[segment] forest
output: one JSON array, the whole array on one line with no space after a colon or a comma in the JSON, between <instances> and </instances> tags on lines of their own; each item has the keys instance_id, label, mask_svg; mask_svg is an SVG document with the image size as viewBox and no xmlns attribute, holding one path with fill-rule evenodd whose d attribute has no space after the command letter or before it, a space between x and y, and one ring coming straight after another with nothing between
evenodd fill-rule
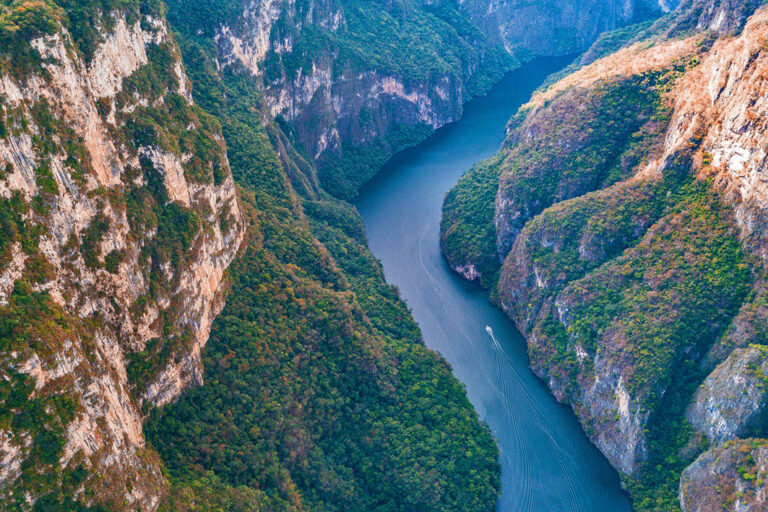
<instances>
[{"instance_id":1,"label":"forest","mask_svg":"<svg viewBox=\"0 0 768 512\"><path fill-rule=\"evenodd\" d=\"M319 189L299 157L289 173L282 162L290 150L275 125L261 126L256 115L263 109L262 99L244 72L216 74L207 40L182 33L178 36L197 104L221 123L234 178L239 185L249 224L247 248L231 270L231 289L225 309L216 320L204 356L204 385L185 394L178 403L153 412L146 429L148 439L161 455L173 484L165 509L286 510L446 510L490 510L499 491L497 449L488 429L481 424L446 362L423 345L418 328L396 290L385 283L380 266L367 249L361 221L354 208Z\"/></svg>"}]
</instances>

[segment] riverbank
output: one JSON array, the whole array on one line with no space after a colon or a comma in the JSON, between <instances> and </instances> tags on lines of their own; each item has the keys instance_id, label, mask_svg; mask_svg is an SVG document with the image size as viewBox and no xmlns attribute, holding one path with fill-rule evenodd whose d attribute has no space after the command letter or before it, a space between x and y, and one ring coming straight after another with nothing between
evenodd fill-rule
<instances>
[{"instance_id":1,"label":"riverbank","mask_svg":"<svg viewBox=\"0 0 768 512\"><path fill-rule=\"evenodd\" d=\"M500 447L502 471L502 492L498 511L557 510L630 511L629 500L621 488L617 474L587 438L570 409L557 403L543 382L530 371L524 340L501 311L491 305L484 290L463 280L450 270L439 250L439 224L443 196L472 165L494 154L503 139L506 122L546 76L567 64L567 59L542 59L526 65L506 76L488 95L468 103L462 120L438 130L435 135L420 145L396 155L365 188L355 203L364 221L370 249L381 260L387 281L397 286L419 324L426 344L444 356L451 363L454 374L467 387L467 394L482 419L488 423ZM494 343L484 327L491 326L498 343Z\"/></svg>"}]
</instances>

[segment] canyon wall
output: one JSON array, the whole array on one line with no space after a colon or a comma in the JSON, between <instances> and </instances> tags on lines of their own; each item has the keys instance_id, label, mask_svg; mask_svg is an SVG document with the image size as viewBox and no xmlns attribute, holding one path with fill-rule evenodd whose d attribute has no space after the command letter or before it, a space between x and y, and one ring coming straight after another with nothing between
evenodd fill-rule
<instances>
[{"instance_id":1,"label":"canyon wall","mask_svg":"<svg viewBox=\"0 0 768 512\"><path fill-rule=\"evenodd\" d=\"M492 43L447 1L423 5L418 2L400 2L386 5L375 2L289 2L243 1L240 16L224 19L213 29L222 68L243 67L250 71L263 91L271 115L282 122L307 157L317 162L323 186L335 194L348 199L395 152L422 139L433 130L460 117L463 103L473 96L484 92L519 61Z\"/></svg>"},{"instance_id":2,"label":"canyon wall","mask_svg":"<svg viewBox=\"0 0 768 512\"><path fill-rule=\"evenodd\" d=\"M78 482L78 493L87 492L104 502L113 501L148 510L156 508L166 486L157 455L146 446L142 429L143 411L172 402L189 386L202 384L201 350L208 338L212 320L224 305L225 271L236 254L244 233L238 201L219 127L194 106L178 50L160 11L140 14L138 8L93 18L95 44L89 49L62 26L63 12L52 12L47 27L21 25L16 34L24 34L0 72L0 200L3 232L0 244L1 376L6 407L0 432L0 486L5 504L63 491L73 475L85 471L101 477Z\"/></svg>"},{"instance_id":3,"label":"canyon wall","mask_svg":"<svg viewBox=\"0 0 768 512\"><path fill-rule=\"evenodd\" d=\"M586 9L581 1L500 3L471 0L456 5L448 1L379 3L375 2L276 2L258 0L235 5L231 14L207 23L216 42L222 67L244 67L263 84L264 96L272 115L282 122L307 157L317 162L321 181L330 192L344 198L354 197L358 187L367 181L393 153L424 138L435 129L459 118L465 101L484 92L508 70L535 56L568 54L583 50L604 30L663 13L675 6L662 2L590 2Z\"/></svg>"},{"instance_id":4,"label":"canyon wall","mask_svg":"<svg viewBox=\"0 0 768 512\"><path fill-rule=\"evenodd\" d=\"M660 20L604 36L567 74L538 92L509 123L508 135L498 156L472 170L448 196L444 208L442 245L451 266L464 275L494 289L494 297L527 337L532 367L548 384L559 399L572 405L592 440L623 475L637 509L750 510L762 503L764 491L733 465L742 457L757 461L759 441L736 443L734 439L766 435L763 373L765 333L766 196L762 182L766 167L765 138L766 42L768 11L753 2L688 1ZM713 473L733 491L715 498L703 492ZM493 209L479 209L463 198L475 196L493 200ZM621 41L618 49L607 50L609 40Z\"/></svg>"}]
</instances>

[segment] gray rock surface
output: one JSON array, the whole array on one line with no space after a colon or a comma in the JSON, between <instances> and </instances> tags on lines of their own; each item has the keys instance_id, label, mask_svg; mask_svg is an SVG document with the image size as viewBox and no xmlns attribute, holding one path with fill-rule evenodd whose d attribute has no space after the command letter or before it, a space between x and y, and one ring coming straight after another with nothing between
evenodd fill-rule
<instances>
[{"instance_id":1,"label":"gray rock surface","mask_svg":"<svg viewBox=\"0 0 768 512\"><path fill-rule=\"evenodd\" d=\"M756 424L768 401L768 347L753 345L746 348L736 349L708 376L697 392L685 416L693 426L704 433L714 445L718 445L738 437L742 437Z\"/></svg>"}]
</instances>

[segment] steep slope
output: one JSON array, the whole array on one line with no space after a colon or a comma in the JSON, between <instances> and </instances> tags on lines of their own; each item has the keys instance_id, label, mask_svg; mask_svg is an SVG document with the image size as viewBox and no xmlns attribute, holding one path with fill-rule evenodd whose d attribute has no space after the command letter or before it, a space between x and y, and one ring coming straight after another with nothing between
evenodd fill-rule
<instances>
[{"instance_id":1,"label":"steep slope","mask_svg":"<svg viewBox=\"0 0 768 512\"><path fill-rule=\"evenodd\" d=\"M262 123L265 107L246 70L216 72L214 51L182 37L183 51L198 103L221 120L236 181L241 185L250 231L247 252L233 267L233 288L224 312L215 322L205 359L204 385L153 416L147 426L148 436L166 463L174 485L163 510L216 507L248 495L255 510L492 510L498 491L497 450L486 426L481 426L462 389L443 360L425 347L404 303L384 281L381 269L366 247L362 224L354 208L306 185L313 182L313 168L302 164L273 123Z\"/></svg>"},{"instance_id":2,"label":"steep slope","mask_svg":"<svg viewBox=\"0 0 768 512\"><path fill-rule=\"evenodd\" d=\"M196 32L171 35L162 4L151 2L62 2L14 1L0 6L2 62L0 81L0 467L0 508L12 510L338 510L361 509L492 510L498 493L497 449L444 360L424 347L415 323L366 247L360 219L351 207L322 191L313 163L306 161L272 119L268 96L246 67L220 65L216 43Z\"/></svg>"},{"instance_id":3,"label":"steep slope","mask_svg":"<svg viewBox=\"0 0 768 512\"><path fill-rule=\"evenodd\" d=\"M277 117L302 152L319 165L321 183L335 195L348 199L395 152L424 138L434 129L460 117L463 102L485 90L520 61L492 43L447 0L425 4L417 1L381 2L376 0L287 2L244 0L234 1L202 0L190 6L185 2L169 2L171 21L186 32L216 43L217 60L224 68L249 69L256 85L263 89L271 117Z\"/></svg>"},{"instance_id":4,"label":"steep slope","mask_svg":"<svg viewBox=\"0 0 768 512\"><path fill-rule=\"evenodd\" d=\"M128 2L120 13L74 9L70 4L15 2L2 10L3 61L0 82L0 203L2 210L0 305L1 461L2 500L12 509L37 499L53 506L63 494L68 499L81 493L147 510L156 506L165 486L157 456L144 442L141 409L166 404L201 379L201 350L207 340L213 318L223 306L223 276L243 237L241 216L219 126L192 103L178 50L156 5Z\"/></svg>"},{"instance_id":5,"label":"steep slope","mask_svg":"<svg viewBox=\"0 0 768 512\"><path fill-rule=\"evenodd\" d=\"M766 7L753 12L758 3L689 1L660 21L603 38L565 76L537 94L510 123L507 140L498 156L467 174L445 200L442 245L450 264L465 276L494 287L497 300L528 338L531 364L560 399L571 404L595 443L624 476L638 510L678 508L678 480L683 469L710 444L745 435L762 435L765 429L760 377L762 352L733 349L764 341L765 200L761 177L766 164L764 122ZM692 476L684 492L693 497L707 479ZM689 498L686 510L721 510L732 502L704 501L712 508L694 508ZM495 197L493 210L465 198ZM623 41L623 48L605 53L610 39ZM705 472L712 459L704 458L696 472ZM719 363L700 391L696 389Z\"/></svg>"},{"instance_id":6,"label":"steep slope","mask_svg":"<svg viewBox=\"0 0 768 512\"><path fill-rule=\"evenodd\" d=\"M549 2L513 2L503 5L477 0L456 3L450 0L382 2L378 0L285 2L230 0L205 0L193 3L170 1L172 23L190 33L215 41L218 61L224 67L245 67L262 86L271 113L291 135L292 141L308 158L318 163L320 181L327 190L341 198L350 198L393 153L426 137L432 130L460 118L463 102L485 91L509 69L536 55L560 55L585 49L601 31L667 10L665 3L623 2L621 8L612 1L596 0L586 10L580 1L564 0L552 7ZM556 44L548 44L552 30L557 31Z\"/></svg>"},{"instance_id":7,"label":"steep slope","mask_svg":"<svg viewBox=\"0 0 768 512\"><path fill-rule=\"evenodd\" d=\"M392 153L461 115L461 104L520 61L535 42L516 29L503 35L486 20L481 30L471 22L475 7L445 2L205 0L169 3L170 30L165 5L154 0L7 0L0 4L0 490L3 506L11 510L356 510L492 510L499 490L496 447L443 360L425 348L410 314L366 248L359 218L349 205L329 196L350 197ZM731 332L707 357L714 366L758 329L751 320L763 316L759 298L743 300L754 278L742 264L748 257L729 231L733 224L755 226L752 202L734 217L703 191L675 174L672 181L674 216L652 230L670 238L687 214L712 227L701 239L695 260L715 259L716 264L686 273L729 300L696 334L718 332L738 304L745 303ZM622 140L643 129L640 143L625 141L621 152L597 153L603 173L597 181L575 168L563 193L549 189L540 201L550 203L622 180L654 147L669 118L662 107L662 90L694 66L696 55L708 49L705 37L669 45L684 62L647 64L640 79L618 80L591 99L595 116L602 97L642 96L633 115L612 111ZM596 27L541 51L557 54L583 48L599 31L668 7L664 4L594 2L585 18L566 13L576 2L562 2L536 19L561 21L556 27ZM699 2L685 12L725 33L740 24ZM629 464L644 458L642 434L631 434ZM751 182L727 181L728 173L715 179L730 194ZM595 139L580 139L576 153L593 148ZM660 392L628 397L653 404ZM570 370L556 366L550 376L554 383ZM735 144L723 132L711 144ZM679 122L682 142L691 126ZM488 179L504 172L493 164ZM571 388L560 396L577 399Z\"/></svg>"}]
</instances>

